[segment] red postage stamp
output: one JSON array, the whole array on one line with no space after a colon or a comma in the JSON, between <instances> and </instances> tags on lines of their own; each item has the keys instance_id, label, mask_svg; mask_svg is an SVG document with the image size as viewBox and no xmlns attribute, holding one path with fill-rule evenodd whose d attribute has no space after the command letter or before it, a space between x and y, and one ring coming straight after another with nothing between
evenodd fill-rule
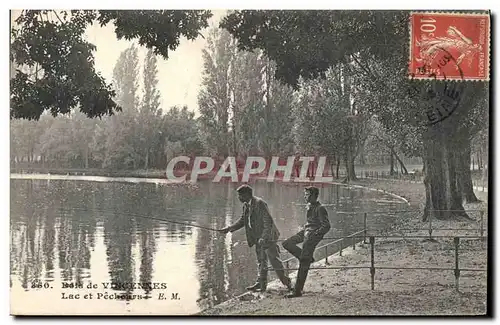
<instances>
[{"instance_id":1,"label":"red postage stamp","mask_svg":"<svg viewBox=\"0 0 500 325\"><path fill-rule=\"evenodd\" d=\"M412 12L410 19L410 53L409 72L410 78L419 79L456 80L489 80L490 50L490 14L454 13Z\"/></svg>"}]
</instances>

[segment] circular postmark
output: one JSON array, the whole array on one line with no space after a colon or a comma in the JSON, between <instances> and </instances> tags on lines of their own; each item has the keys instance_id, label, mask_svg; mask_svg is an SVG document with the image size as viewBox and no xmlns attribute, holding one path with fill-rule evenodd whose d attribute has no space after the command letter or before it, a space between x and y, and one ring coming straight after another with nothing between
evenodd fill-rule
<instances>
[{"instance_id":1,"label":"circular postmark","mask_svg":"<svg viewBox=\"0 0 500 325\"><path fill-rule=\"evenodd\" d=\"M410 91L410 96L419 96L415 99L425 101L425 125L433 125L442 121L451 116L456 110L462 100L465 88L464 75L462 70L456 60L445 48L440 48L439 54L430 62L424 62L418 67L416 72L419 76L419 80L415 80L416 74L412 72L410 75L411 84ZM444 71L444 67L448 67L453 64L461 77L459 81L448 80Z\"/></svg>"}]
</instances>

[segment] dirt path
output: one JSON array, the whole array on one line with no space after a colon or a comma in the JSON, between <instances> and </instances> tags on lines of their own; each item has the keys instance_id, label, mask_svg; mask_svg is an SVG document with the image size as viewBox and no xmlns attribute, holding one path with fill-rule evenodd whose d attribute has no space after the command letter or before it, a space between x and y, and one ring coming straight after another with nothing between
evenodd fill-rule
<instances>
[{"instance_id":1,"label":"dirt path","mask_svg":"<svg viewBox=\"0 0 500 325\"><path fill-rule=\"evenodd\" d=\"M376 238L374 246L375 267L374 290L371 290L370 268L344 269L314 269L310 271L304 290L304 297L289 299L284 299L285 289L276 282L270 283L269 292L262 294L248 293L200 313L202 315L480 315L486 313L487 289L487 272L462 271L459 280L459 291L456 292L454 270L405 270L377 269L377 267L422 267L455 268L455 248L453 238L436 238L435 242L422 238ZM425 197L423 185L392 182L363 180L355 184L380 189L406 197L413 209L420 208ZM459 246L459 268L480 269L487 269L487 244L478 239L462 239ZM346 249L342 257L337 254L329 258L330 266L347 266L370 267L370 245L362 243L356 246L356 250ZM421 222L418 214L402 214L390 231L390 235L421 236L429 235L426 230L416 231L409 231L401 229L425 228L429 224ZM462 228L467 230L433 230L433 236L478 236L479 222L452 222L434 221L433 228ZM487 209L486 202L466 205L466 209ZM480 199L487 200L487 193L477 192ZM470 212L469 216L479 220L479 212ZM325 266L325 260L314 263L312 267ZM484 216L484 228L487 229L487 212Z\"/></svg>"}]
</instances>

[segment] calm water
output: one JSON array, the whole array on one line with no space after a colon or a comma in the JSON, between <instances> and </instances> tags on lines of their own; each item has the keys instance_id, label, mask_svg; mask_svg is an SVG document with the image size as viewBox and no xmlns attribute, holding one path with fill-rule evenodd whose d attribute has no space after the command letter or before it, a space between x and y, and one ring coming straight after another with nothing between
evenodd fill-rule
<instances>
[{"instance_id":1,"label":"calm water","mask_svg":"<svg viewBox=\"0 0 500 325\"><path fill-rule=\"evenodd\" d=\"M150 217L195 224L213 228L221 228L237 220L243 209L234 192L237 185L204 183L188 186L140 183L112 182L93 182L77 180L19 180L11 179L11 256L11 293L13 300L36 313L49 309L54 312L106 314L121 313L191 314L239 294L256 279L256 261L254 249L246 246L244 229L227 236L193 227L146 219ZM363 228L363 214L347 214L339 212L373 211L387 211L404 209L403 203L381 193L332 185L322 188L320 201L327 205L332 228L328 236L347 234ZM261 182L253 185L257 196L263 197L268 203L283 239L295 233L304 221L303 186ZM167 284L168 300L159 300L157 290L133 289L118 289L66 290L67 293L114 292L145 295L153 299L130 300L61 300L62 282L100 283L105 282L158 282ZM393 215L385 214L375 219L369 218L369 227L382 227L391 223ZM37 280L47 281L52 288L32 289L32 283ZM179 300L170 300L171 292L178 292ZM289 258L282 248L282 258ZM321 258L324 252L317 252L317 257Z\"/></svg>"}]
</instances>

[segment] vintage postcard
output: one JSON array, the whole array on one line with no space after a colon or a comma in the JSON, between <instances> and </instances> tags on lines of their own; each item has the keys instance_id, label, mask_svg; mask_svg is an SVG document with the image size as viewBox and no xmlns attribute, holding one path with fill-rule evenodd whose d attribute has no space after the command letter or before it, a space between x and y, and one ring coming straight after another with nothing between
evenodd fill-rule
<instances>
[{"instance_id":1,"label":"vintage postcard","mask_svg":"<svg viewBox=\"0 0 500 325\"><path fill-rule=\"evenodd\" d=\"M10 314L15 315L111 315L254 316L258 315L373 316L387 315L438 316L442 315L491 316L489 256L490 147L491 16L487 10L269 10L10 10Z\"/></svg>"}]
</instances>

